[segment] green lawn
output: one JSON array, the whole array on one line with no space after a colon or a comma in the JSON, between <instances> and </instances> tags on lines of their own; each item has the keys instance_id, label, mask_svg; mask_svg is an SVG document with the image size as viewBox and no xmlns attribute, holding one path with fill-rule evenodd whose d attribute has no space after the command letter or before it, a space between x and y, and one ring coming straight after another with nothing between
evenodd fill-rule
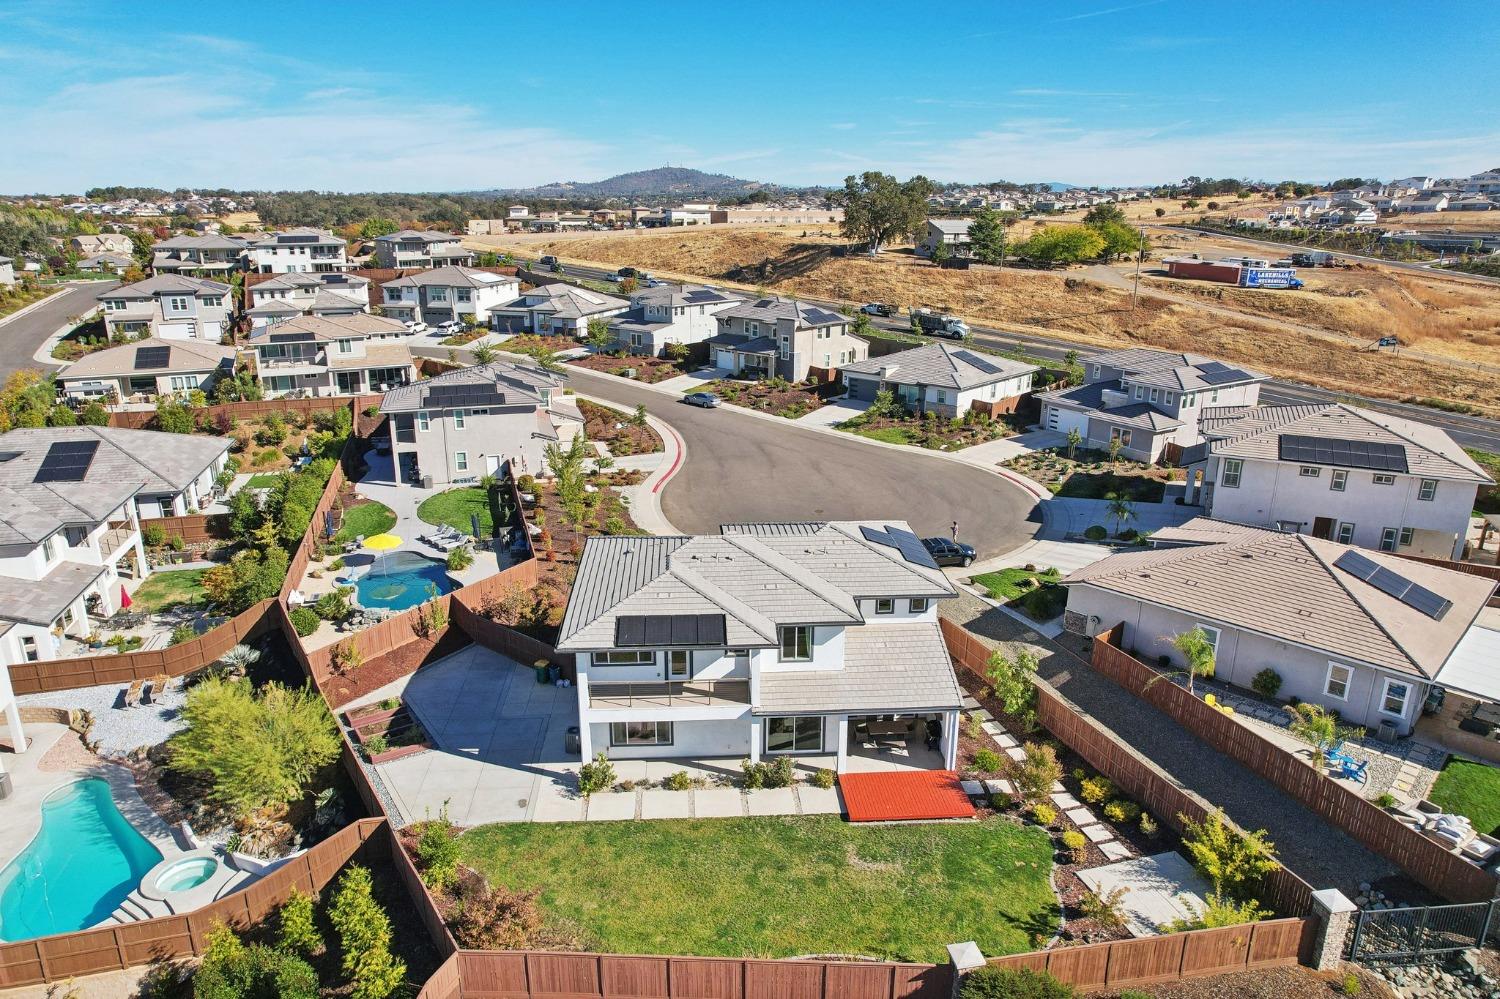
<instances>
[{"instance_id":1,"label":"green lawn","mask_svg":"<svg viewBox=\"0 0 1500 999\"><path fill-rule=\"evenodd\" d=\"M201 569L192 570L156 571L132 594L132 610L153 613L174 605L197 602L205 596L200 581L206 570Z\"/></svg>"},{"instance_id":2,"label":"green lawn","mask_svg":"<svg viewBox=\"0 0 1500 999\"><path fill-rule=\"evenodd\" d=\"M1074 471L1065 478L1056 494L1064 497L1104 499L1113 494L1122 496L1132 502L1158 503L1163 500L1165 485L1162 481L1142 475L1130 475L1107 471L1096 472Z\"/></svg>"},{"instance_id":3,"label":"green lawn","mask_svg":"<svg viewBox=\"0 0 1500 999\"><path fill-rule=\"evenodd\" d=\"M942 962L947 943L973 939L987 956L1027 951L1051 932L1058 910L1048 882L1053 850L1044 832L995 819L975 823L853 826L834 816L542 824L511 823L479 827L460 838L464 860L495 881L516 888L540 888L546 914L577 929L589 949L625 953L782 957L804 954L856 954L913 961Z\"/></svg>"},{"instance_id":4,"label":"green lawn","mask_svg":"<svg viewBox=\"0 0 1500 999\"><path fill-rule=\"evenodd\" d=\"M383 504L372 501L346 509L340 529L333 540L340 543L353 540L360 536L367 538L389 531L395 524L397 519L395 513Z\"/></svg>"},{"instance_id":5,"label":"green lawn","mask_svg":"<svg viewBox=\"0 0 1500 999\"><path fill-rule=\"evenodd\" d=\"M870 428L860 427L851 428L853 433L875 440L893 444L906 445L915 443L910 432L904 427L896 426Z\"/></svg>"},{"instance_id":6,"label":"green lawn","mask_svg":"<svg viewBox=\"0 0 1500 999\"><path fill-rule=\"evenodd\" d=\"M1450 759L1437 780L1428 798L1446 811L1467 816L1477 831L1493 835L1500 834L1500 768L1484 764L1455 759Z\"/></svg>"},{"instance_id":7,"label":"green lawn","mask_svg":"<svg viewBox=\"0 0 1500 999\"><path fill-rule=\"evenodd\" d=\"M994 572L981 574L974 577L975 584L983 587L992 598L1013 606L1032 619L1040 622L1049 621L1062 613L1066 606L1066 591L1056 583L1062 577L1057 569L1049 568L1042 572L1032 571L1021 568L1010 568ZM1027 581L1033 581L1041 585L1028 586Z\"/></svg>"},{"instance_id":8,"label":"green lawn","mask_svg":"<svg viewBox=\"0 0 1500 999\"><path fill-rule=\"evenodd\" d=\"M489 535L494 530L489 498L485 490L478 487L460 487L431 496L420 505L417 512L420 519L429 524L447 524L467 535L471 529L471 515L478 515L482 532Z\"/></svg>"},{"instance_id":9,"label":"green lawn","mask_svg":"<svg viewBox=\"0 0 1500 999\"><path fill-rule=\"evenodd\" d=\"M251 488L255 489L270 488L277 484L279 477L279 473L261 473L253 475L248 479L244 488Z\"/></svg>"}]
</instances>

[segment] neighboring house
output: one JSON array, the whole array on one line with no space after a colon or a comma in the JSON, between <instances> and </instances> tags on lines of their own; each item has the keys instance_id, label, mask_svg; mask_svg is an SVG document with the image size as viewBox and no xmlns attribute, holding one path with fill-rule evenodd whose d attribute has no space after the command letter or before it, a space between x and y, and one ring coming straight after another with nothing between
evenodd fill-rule
<instances>
[{"instance_id":1,"label":"neighboring house","mask_svg":"<svg viewBox=\"0 0 1500 999\"><path fill-rule=\"evenodd\" d=\"M630 310L609 322L614 343L637 355L660 356L669 344L693 345L708 340L718 333L717 313L742 303L742 298L715 289L692 285L658 287L638 290L632 297Z\"/></svg>"},{"instance_id":2,"label":"neighboring house","mask_svg":"<svg viewBox=\"0 0 1500 999\"><path fill-rule=\"evenodd\" d=\"M56 377L66 399L76 401L99 400L103 402L146 402L160 396L200 389L210 393L218 378L232 374L235 357L235 347L194 340L149 338L93 352L66 366Z\"/></svg>"},{"instance_id":3,"label":"neighboring house","mask_svg":"<svg viewBox=\"0 0 1500 999\"><path fill-rule=\"evenodd\" d=\"M543 468L543 453L547 445L571 436L583 424L580 414L560 397L561 378L531 366L507 361L459 369L387 392L380 408L390 419L392 445L399 483L420 483L423 488L440 488L456 483L473 482L483 475L496 473L509 460L516 474L536 474Z\"/></svg>"},{"instance_id":4,"label":"neighboring house","mask_svg":"<svg viewBox=\"0 0 1500 999\"><path fill-rule=\"evenodd\" d=\"M489 308L490 326L494 331L515 333L532 332L541 335L572 336L580 338L586 334L588 321L593 318L606 318L622 314L631 305L628 300L561 282L538 286L522 293L517 299Z\"/></svg>"},{"instance_id":5,"label":"neighboring house","mask_svg":"<svg viewBox=\"0 0 1500 999\"><path fill-rule=\"evenodd\" d=\"M1462 189L1464 193L1493 195L1500 194L1500 168L1472 175L1462 182Z\"/></svg>"},{"instance_id":6,"label":"neighboring house","mask_svg":"<svg viewBox=\"0 0 1500 999\"><path fill-rule=\"evenodd\" d=\"M0 285L11 286L15 286L16 280L13 258L6 256L0 256Z\"/></svg>"},{"instance_id":7,"label":"neighboring house","mask_svg":"<svg viewBox=\"0 0 1500 999\"><path fill-rule=\"evenodd\" d=\"M198 339L218 343L230 329L232 312L231 287L227 284L182 274L160 274L139 282L118 287L95 296L103 303L106 330L111 338L120 337L138 338L147 335L168 339Z\"/></svg>"},{"instance_id":8,"label":"neighboring house","mask_svg":"<svg viewBox=\"0 0 1500 999\"><path fill-rule=\"evenodd\" d=\"M86 273L120 273L134 265L135 261L132 255L113 252L104 252L79 259L75 267L78 271Z\"/></svg>"},{"instance_id":9,"label":"neighboring house","mask_svg":"<svg viewBox=\"0 0 1500 999\"><path fill-rule=\"evenodd\" d=\"M339 317L300 316L253 330L247 343L256 355L257 378L266 396L322 397L365 394L415 382L416 374L411 351L406 345L407 329L397 320L360 313Z\"/></svg>"},{"instance_id":10,"label":"neighboring house","mask_svg":"<svg viewBox=\"0 0 1500 999\"><path fill-rule=\"evenodd\" d=\"M142 579L151 572L141 539L140 518L185 512L206 504L213 493L215 478L224 466L230 441L224 438L87 426L13 430L0 436L0 630L17 663L60 658L63 636L85 638L119 608L123 578Z\"/></svg>"},{"instance_id":11,"label":"neighboring house","mask_svg":"<svg viewBox=\"0 0 1500 999\"><path fill-rule=\"evenodd\" d=\"M377 237L375 241L374 258L377 267L404 269L420 269L449 266L473 266L474 252L462 248L460 236L447 233L431 231L417 231L409 229Z\"/></svg>"},{"instance_id":12,"label":"neighboring house","mask_svg":"<svg viewBox=\"0 0 1500 999\"><path fill-rule=\"evenodd\" d=\"M382 283L382 308L385 315L398 320L415 320L433 324L456 319L479 324L488 323L491 309L514 300L519 292L519 282L515 277L458 266L441 266Z\"/></svg>"},{"instance_id":13,"label":"neighboring house","mask_svg":"<svg viewBox=\"0 0 1500 999\"><path fill-rule=\"evenodd\" d=\"M839 368L868 357L868 342L850 332L851 320L846 316L795 300L767 298L738 304L717 314L720 333L706 341L710 345L712 363L740 377L763 378L778 376L800 383L816 371L822 377L831 379Z\"/></svg>"},{"instance_id":14,"label":"neighboring house","mask_svg":"<svg viewBox=\"0 0 1500 999\"><path fill-rule=\"evenodd\" d=\"M1442 429L1341 403L1329 404L1211 408L1202 414L1203 443L1185 451L1180 462L1187 468L1187 504L1202 503L1206 514L1216 519L1312 535L1362 547L1439 558L1461 558L1478 487L1493 481Z\"/></svg>"},{"instance_id":15,"label":"neighboring house","mask_svg":"<svg viewBox=\"0 0 1500 999\"><path fill-rule=\"evenodd\" d=\"M288 273L248 286L253 305L244 312L254 328L276 323L301 315L324 317L345 316L369 311L368 278L342 273L309 274L303 273Z\"/></svg>"},{"instance_id":16,"label":"neighboring house","mask_svg":"<svg viewBox=\"0 0 1500 999\"><path fill-rule=\"evenodd\" d=\"M70 248L80 256L86 257L109 253L123 255L128 257L132 255L134 248L132 241L127 234L119 233L101 233L72 236L69 241Z\"/></svg>"},{"instance_id":17,"label":"neighboring house","mask_svg":"<svg viewBox=\"0 0 1500 999\"><path fill-rule=\"evenodd\" d=\"M928 218L926 225L926 234L922 242L918 244L917 250L921 255L931 257L938 245L946 246L951 255L967 255L970 247L969 227L971 220L966 218Z\"/></svg>"},{"instance_id":18,"label":"neighboring house","mask_svg":"<svg viewBox=\"0 0 1500 999\"><path fill-rule=\"evenodd\" d=\"M708 203L685 203L679 206L667 208L663 213L663 225L670 227L705 225L715 221L727 221L727 215L721 212L716 205Z\"/></svg>"},{"instance_id":19,"label":"neighboring house","mask_svg":"<svg viewBox=\"0 0 1500 999\"><path fill-rule=\"evenodd\" d=\"M1337 221L1343 224L1374 224L1378 219L1378 214L1373 204L1368 201L1357 199L1350 199L1336 204L1323 218L1333 221Z\"/></svg>"},{"instance_id":20,"label":"neighboring house","mask_svg":"<svg viewBox=\"0 0 1500 999\"><path fill-rule=\"evenodd\" d=\"M720 535L677 537L591 537L585 542L556 648L576 655L582 760L604 751L613 758L718 757L734 760L790 755L840 771L881 767L878 743L901 766L954 769L961 692L937 621L936 601L956 595L954 588L905 524L840 522L724 525ZM937 753L926 749L929 726L936 731ZM907 722L910 733L889 723Z\"/></svg>"},{"instance_id":21,"label":"neighboring house","mask_svg":"<svg viewBox=\"0 0 1500 999\"><path fill-rule=\"evenodd\" d=\"M1248 689L1257 673L1271 668L1281 679L1278 695L1336 710L1344 723L1385 729L1388 737L1410 733L1433 682L1441 683L1446 667L1460 668L1485 646L1493 687L1495 662L1500 660L1500 633L1474 626L1496 588L1496 581L1384 553L1366 551L1308 536L1196 520L1157 533L1170 547L1114 554L1062 579L1069 592L1065 627L1092 636L1123 624L1122 646L1147 663L1164 657L1181 669L1184 656L1171 644L1175 636L1201 627L1215 649L1215 679Z\"/></svg>"},{"instance_id":22,"label":"neighboring house","mask_svg":"<svg viewBox=\"0 0 1500 999\"><path fill-rule=\"evenodd\" d=\"M268 234L249 241L246 253L249 270L256 273L318 273L341 272L351 267L346 255L346 245L343 239L325 230L304 227Z\"/></svg>"},{"instance_id":23,"label":"neighboring house","mask_svg":"<svg viewBox=\"0 0 1500 999\"><path fill-rule=\"evenodd\" d=\"M1434 191L1427 191L1408 199L1404 199L1397 205L1397 210L1402 211L1420 213L1427 213L1447 211L1450 199L1448 192Z\"/></svg>"},{"instance_id":24,"label":"neighboring house","mask_svg":"<svg viewBox=\"0 0 1500 999\"><path fill-rule=\"evenodd\" d=\"M934 343L875 358L867 358L844 367L839 371L851 399L870 403L881 389L889 389L908 410L917 413L932 412L948 418L960 417L972 409L993 414L1014 412L1030 390L1038 366L950 345Z\"/></svg>"},{"instance_id":25,"label":"neighboring house","mask_svg":"<svg viewBox=\"0 0 1500 999\"><path fill-rule=\"evenodd\" d=\"M176 236L156 243L153 247L152 274L181 274L202 277L226 277L233 272L242 268L246 244L244 240L220 235Z\"/></svg>"},{"instance_id":26,"label":"neighboring house","mask_svg":"<svg viewBox=\"0 0 1500 999\"><path fill-rule=\"evenodd\" d=\"M1255 406L1264 374L1195 355L1142 348L1128 348L1083 358L1084 383L1039 395L1042 429L1066 433L1077 428L1087 447L1104 450L1116 439L1121 441L1120 455L1135 460L1151 463L1161 460L1168 444L1186 448L1202 441L1199 422L1205 407Z\"/></svg>"}]
</instances>

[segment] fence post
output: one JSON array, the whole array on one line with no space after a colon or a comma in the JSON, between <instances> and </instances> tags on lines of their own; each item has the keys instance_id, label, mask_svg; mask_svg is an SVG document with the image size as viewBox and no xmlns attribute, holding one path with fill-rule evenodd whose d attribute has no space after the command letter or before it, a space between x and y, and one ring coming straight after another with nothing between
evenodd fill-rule
<instances>
[{"instance_id":1,"label":"fence post","mask_svg":"<svg viewBox=\"0 0 1500 999\"><path fill-rule=\"evenodd\" d=\"M984 956L974 941L946 945L951 971L951 997L958 997L961 980L964 975L986 965Z\"/></svg>"},{"instance_id":2,"label":"fence post","mask_svg":"<svg viewBox=\"0 0 1500 999\"><path fill-rule=\"evenodd\" d=\"M1313 947L1312 967L1321 971L1335 967L1344 956L1344 948L1353 915L1358 909L1353 902L1336 889L1326 889L1312 893L1313 916L1319 923Z\"/></svg>"}]
</instances>

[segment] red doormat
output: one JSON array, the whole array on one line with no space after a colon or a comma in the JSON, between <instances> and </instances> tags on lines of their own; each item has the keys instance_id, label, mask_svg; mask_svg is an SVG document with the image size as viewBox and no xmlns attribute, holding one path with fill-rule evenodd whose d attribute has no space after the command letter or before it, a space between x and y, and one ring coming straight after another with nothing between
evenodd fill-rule
<instances>
[{"instance_id":1,"label":"red doormat","mask_svg":"<svg viewBox=\"0 0 1500 999\"><path fill-rule=\"evenodd\" d=\"M914 771L840 774L839 783L850 822L856 822L947 819L973 817L974 809L953 771Z\"/></svg>"}]
</instances>

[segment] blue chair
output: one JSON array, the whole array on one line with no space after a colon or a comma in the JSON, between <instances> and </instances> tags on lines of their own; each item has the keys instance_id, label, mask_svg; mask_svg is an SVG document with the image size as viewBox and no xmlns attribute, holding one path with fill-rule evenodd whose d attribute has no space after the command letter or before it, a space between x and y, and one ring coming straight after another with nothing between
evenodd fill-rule
<instances>
[{"instance_id":1,"label":"blue chair","mask_svg":"<svg viewBox=\"0 0 1500 999\"><path fill-rule=\"evenodd\" d=\"M1340 765L1339 777L1350 779L1363 783L1367 780L1366 772L1368 765L1368 761L1355 762L1347 758L1342 758Z\"/></svg>"}]
</instances>

